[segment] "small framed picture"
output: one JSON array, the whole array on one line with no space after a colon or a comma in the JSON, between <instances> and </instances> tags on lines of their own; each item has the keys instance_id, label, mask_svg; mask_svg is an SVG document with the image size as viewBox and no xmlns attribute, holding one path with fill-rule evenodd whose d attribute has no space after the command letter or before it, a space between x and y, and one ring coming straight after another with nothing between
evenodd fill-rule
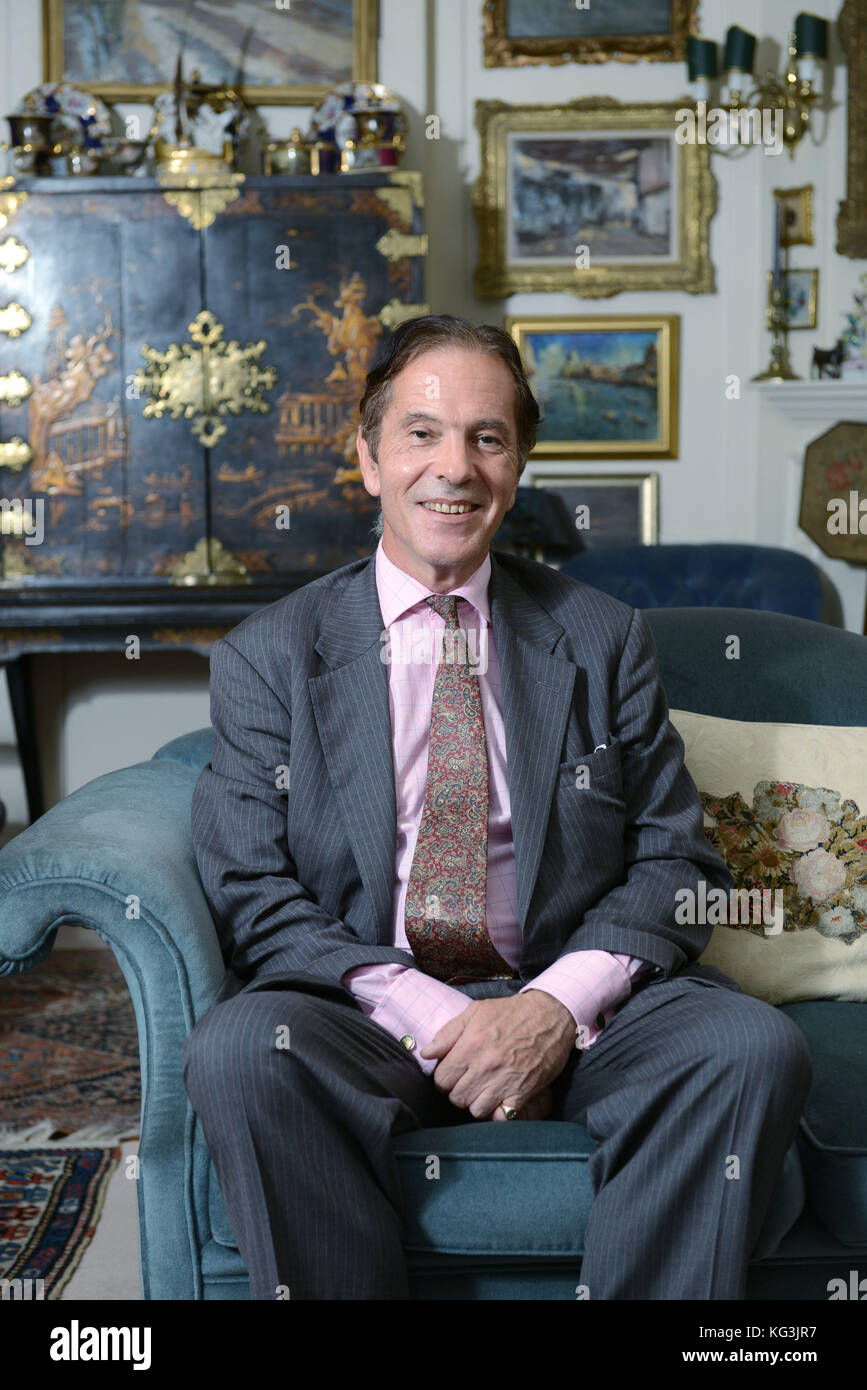
<instances>
[{"instance_id":1,"label":"small framed picture","mask_svg":"<svg viewBox=\"0 0 867 1390\"><path fill-rule=\"evenodd\" d=\"M786 189L773 189L774 195L781 205L780 236L780 245L785 248L794 245L803 244L814 245L813 224L813 185L806 185L801 187Z\"/></svg>"},{"instance_id":2,"label":"small framed picture","mask_svg":"<svg viewBox=\"0 0 867 1390\"><path fill-rule=\"evenodd\" d=\"M506 329L515 341L543 417L532 457L676 458L678 438L679 315L607 316L506 318Z\"/></svg>"},{"instance_id":3,"label":"small framed picture","mask_svg":"<svg viewBox=\"0 0 867 1390\"><path fill-rule=\"evenodd\" d=\"M529 459L520 484L552 489L562 496L586 549L637 544L649 545L658 543L658 474L586 474L570 463L541 464Z\"/></svg>"},{"instance_id":4,"label":"small framed picture","mask_svg":"<svg viewBox=\"0 0 867 1390\"><path fill-rule=\"evenodd\" d=\"M792 269L782 272L783 306L786 329L815 329L817 322L818 269ZM773 287L773 273L768 271L768 307L770 312Z\"/></svg>"},{"instance_id":5,"label":"small framed picture","mask_svg":"<svg viewBox=\"0 0 867 1390\"><path fill-rule=\"evenodd\" d=\"M484 0L484 61L486 67L558 64L569 61L595 63L610 61L682 61L685 56L687 35L696 29L698 0L604 0L604 4L561 0Z\"/></svg>"}]
</instances>

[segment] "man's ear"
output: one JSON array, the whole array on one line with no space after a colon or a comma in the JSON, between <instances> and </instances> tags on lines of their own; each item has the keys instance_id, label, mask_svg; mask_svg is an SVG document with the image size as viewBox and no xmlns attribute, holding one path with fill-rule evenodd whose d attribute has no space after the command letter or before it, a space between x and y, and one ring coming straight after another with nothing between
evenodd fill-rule
<instances>
[{"instance_id":1,"label":"man's ear","mask_svg":"<svg viewBox=\"0 0 867 1390\"><path fill-rule=\"evenodd\" d=\"M356 450L365 488L371 496L378 497L381 491L378 467L359 426L356 437Z\"/></svg>"}]
</instances>

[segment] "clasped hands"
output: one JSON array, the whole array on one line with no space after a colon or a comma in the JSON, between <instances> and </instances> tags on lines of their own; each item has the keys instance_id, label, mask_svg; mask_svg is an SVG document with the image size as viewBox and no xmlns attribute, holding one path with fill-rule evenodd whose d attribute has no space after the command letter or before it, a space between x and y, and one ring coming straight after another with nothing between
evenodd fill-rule
<instances>
[{"instance_id":1,"label":"clasped hands","mask_svg":"<svg viewBox=\"0 0 867 1390\"><path fill-rule=\"evenodd\" d=\"M561 1073L575 1044L576 1028L573 1016L557 999L541 990L533 989L504 998L475 1001L441 1028L419 1054L426 1059L440 1058L432 1080L457 1108L468 1109L476 1119L505 1120L504 1105L518 1108L521 1119L546 1119L552 1107L551 1082Z\"/></svg>"}]
</instances>

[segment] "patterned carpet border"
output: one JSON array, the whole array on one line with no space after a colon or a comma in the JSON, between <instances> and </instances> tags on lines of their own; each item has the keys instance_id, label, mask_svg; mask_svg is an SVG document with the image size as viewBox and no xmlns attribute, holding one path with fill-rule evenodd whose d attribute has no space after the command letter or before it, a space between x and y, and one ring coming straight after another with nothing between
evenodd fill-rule
<instances>
[{"instance_id":1,"label":"patterned carpet border","mask_svg":"<svg viewBox=\"0 0 867 1390\"><path fill-rule=\"evenodd\" d=\"M30 1284L31 1296L58 1300L91 1241L103 1207L107 1185L120 1160L121 1148L73 1149L50 1147L0 1152L0 1297L11 1297L6 1281L42 1281L42 1285Z\"/></svg>"}]
</instances>

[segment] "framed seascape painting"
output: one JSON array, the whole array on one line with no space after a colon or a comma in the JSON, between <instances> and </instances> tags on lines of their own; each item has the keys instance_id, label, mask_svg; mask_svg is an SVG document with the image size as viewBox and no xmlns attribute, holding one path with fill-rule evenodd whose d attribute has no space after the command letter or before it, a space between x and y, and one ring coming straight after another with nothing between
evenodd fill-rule
<instances>
[{"instance_id":1,"label":"framed seascape painting","mask_svg":"<svg viewBox=\"0 0 867 1390\"><path fill-rule=\"evenodd\" d=\"M542 416L533 458L593 457L624 458L674 458L678 448L679 315L611 316L594 317L506 318L506 330L516 342Z\"/></svg>"},{"instance_id":2,"label":"framed seascape painting","mask_svg":"<svg viewBox=\"0 0 867 1390\"><path fill-rule=\"evenodd\" d=\"M658 475L654 473L629 475L601 474L593 475L583 474L573 465L565 463L544 465L529 459L520 484L554 490L563 500L586 549L635 544L651 545L658 543Z\"/></svg>"},{"instance_id":3,"label":"framed seascape painting","mask_svg":"<svg viewBox=\"0 0 867 1390\"><path fill-rule=\"evenodd\" d=\"M486 67L515 66L544 63L625 61L682 61L688 34L697 32L698 0L576 0L486 0L483 9L484 31L484 61Z\"/></svg>"},{"instance_id":4,"label":"framed seascape painting","mask_svg":"<svg viewBox=\"0 0 867 1390\"><path fill-rule=\"evenodd\" d=\"M474 286L479 297L505 297L519 292L564 291L580 297L602 297L628 290L685 290L692 293L714 293L714 274L709 254L709 221L716 208L716 185L707 144L680 144L676 137L677 104L628 104L593 96L561 106L513 106L497 101L476 102L476 124L481 136L481 169L473 193L480 245Z\"/></svg>"},{"instance_id":5,"label":"framed seascape painting","mask_svg":"<svg viewBox=\"0 0 867 1390\"><path fill-rule=\"evenodd\" d=\"M250 5L243 0L137 0L43 0L43 64L45 81L68 80L107 100L150 101L173 81L177 56L183 41L185 76L197 69L202 83L237 85L239 69L243 76L243 95L250 104L301 105L317 103L333 86L353 80L376 81L378 0L304 0L300 3Z\"/></svg>"}]
</instances>

